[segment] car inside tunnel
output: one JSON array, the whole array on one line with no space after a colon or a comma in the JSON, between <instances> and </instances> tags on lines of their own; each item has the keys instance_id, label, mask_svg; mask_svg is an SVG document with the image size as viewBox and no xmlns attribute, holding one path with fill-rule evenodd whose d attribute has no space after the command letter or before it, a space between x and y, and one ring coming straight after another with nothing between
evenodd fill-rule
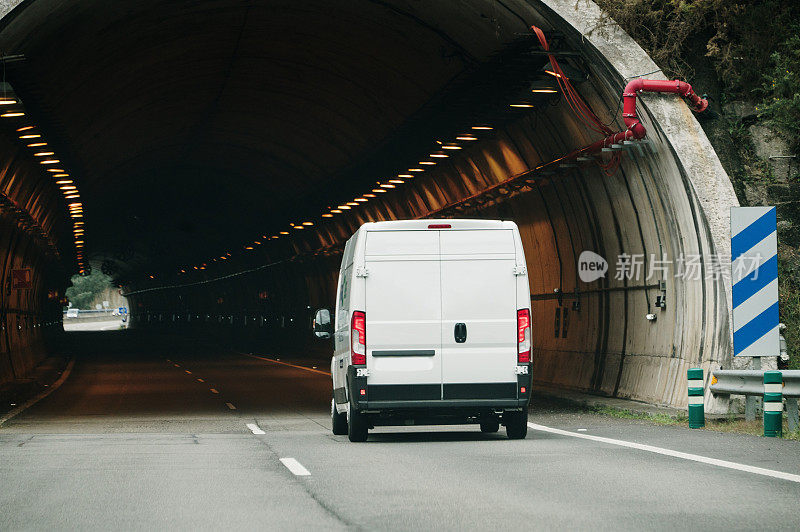
<instances>
[{"instance_id":1,"label":"car inside tunnel","mask_svg":"<svg viewBox=\"0 0 800 532\"><path fill-rule=\"evenodd\" d=\"M533 328L533 376L536 386L578 390L675 406L686 405L686 368L725 364L730 358L730 295L703 260L694 275L678 275L677 268L698 257L729 253L726 206L738 204L730 183L688 104L676 94L642 94L636 109L647 136L611 143L595 151L579 151L614 132L626 132L622 90L632 78L665 78L643 50L621 31L589 31L591 6L574 10L570 2L512 1L409 2L397 0L322 1L144 0L137 2L32 0L7 3L0 27L6 109L0 120L3 263L3 332L0 347L0 382L23 377L54 348L66 341L61 326L64 291L72 274L103 270L129 300L131 328L209 339L252 353L311 352L325 368L330 349L313 339L311 323L315 309L333 306L344 243L364 222L410 219L509 219L518 225L527 261ZM584 277L585 251L606 265L600 276ZM30 270L30 287L14 289L13 271Z\"/></svg>"}]
</instances>

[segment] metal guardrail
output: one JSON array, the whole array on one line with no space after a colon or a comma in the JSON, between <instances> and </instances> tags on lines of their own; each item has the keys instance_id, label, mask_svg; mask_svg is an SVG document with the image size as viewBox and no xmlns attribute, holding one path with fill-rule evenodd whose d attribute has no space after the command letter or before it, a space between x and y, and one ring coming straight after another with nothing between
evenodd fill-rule
<instances>
[{"instance_id":1,"label":"metal guardrail","mask_svg":"<svg viewBox=\"0 0 800 532\"><path fill-rule=\"evenodd\" d=\"M712 372L713 376L710 391L714 394L733 394L755 396L761 396L765 393L763 381L764 375L764 370L717 370ZM800 370L781 370L784 385L783 390L783 397L800 398Z\"/></svg>"}]
</instances>

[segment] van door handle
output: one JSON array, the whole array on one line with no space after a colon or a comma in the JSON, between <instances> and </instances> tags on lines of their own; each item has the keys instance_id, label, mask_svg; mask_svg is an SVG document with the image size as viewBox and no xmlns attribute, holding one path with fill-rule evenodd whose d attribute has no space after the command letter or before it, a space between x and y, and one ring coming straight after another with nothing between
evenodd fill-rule
<instances>
[{"instance_id":1,"label":"van door handle","mask_svg":"<svg viewBox=\"0 0 800 532\"><path fill-rule=\"evenodd\" d=\"M465 343L467 338L467 328L465 323L456 323L454 329L454 337L456 343Z\"/></svg>"}]
</instances>

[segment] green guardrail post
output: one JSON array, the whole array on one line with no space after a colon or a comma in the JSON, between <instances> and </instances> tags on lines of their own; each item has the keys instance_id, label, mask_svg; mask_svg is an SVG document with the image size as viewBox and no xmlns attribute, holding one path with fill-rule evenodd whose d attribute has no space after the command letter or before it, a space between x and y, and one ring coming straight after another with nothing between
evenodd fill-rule
<instances>
[{"instance_id":1,"label":"green guardrail post","mask_svg":"<svg viewBox=\"0 0 800 532\"><path fill-rule=\"evenodd\" d=\"M782 373L779 371L765 371L763 380L764 384L764 392L763 401L764 419L763 424L765 437L777 437L782 435L783 396L782 391L783 386Z\"/></svg>"},{"instance_id":2,"label":"green guardrail post","mask_svg":"<svg viewBox=\"0 0 800 532\"><path fill-rule=\"evenodd\" d=\"M687 370L688 388L688 406L689 428L701 428L705 426L704 411L704 393L703 368L691 368Z\"/></svg>"}]
</instances>

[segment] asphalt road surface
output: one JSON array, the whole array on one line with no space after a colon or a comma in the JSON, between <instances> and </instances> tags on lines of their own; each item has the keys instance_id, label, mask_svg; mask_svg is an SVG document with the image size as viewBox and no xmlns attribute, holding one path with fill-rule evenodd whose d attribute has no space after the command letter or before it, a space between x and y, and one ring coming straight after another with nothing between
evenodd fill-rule
<instances>
[{"instance_id":1,"label":"asphalt road surface","mask_svg":"<svg viewBox=\"0 0 800 532\"><path fill-rule=\"evenodd\" d=\"M259 359L193 341L129 331L71 333L80 351L71 375L59 389L0 428L0 530L35 529L424 529L579 529L583 530L702 529L800 529L800 473L800 445L796 442L700 431L591 414L537 397L529 420L534 424L526 440L509 441L504 434L482 435L475 426L437 427L390 427L373 430L367 443L355 444L330 432L330 383L324 365L314 370L312 361L272 362L280 353L263 353ZM622 445L618 441L728 461L729 467ZM791 474L787 479L761 474L752 466ZM615 441L587 439L575 435L610 438Z\"/></svg>"}]
</instances>

